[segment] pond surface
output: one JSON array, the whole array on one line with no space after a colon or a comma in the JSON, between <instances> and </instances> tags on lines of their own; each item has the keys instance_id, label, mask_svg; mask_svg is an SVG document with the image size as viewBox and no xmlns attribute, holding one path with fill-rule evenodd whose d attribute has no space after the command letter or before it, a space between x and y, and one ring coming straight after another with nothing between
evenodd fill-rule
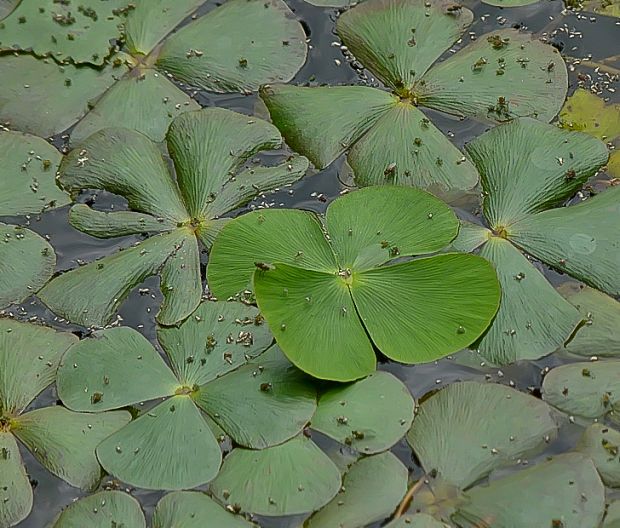
<instances>
[{"instance_id":1,"label":"pond surface","mask_svg":"<svg viewBox=\"0 0 620 528\"><path fill-rule=\"evenodd\" d=\"M565 11L561 0L543 0L529 6L503 9L469 1L463 3L475 13L475 21L463 40L502 27L525 28L546 39L562 51L569 66L569 94L579 86L594 90L611 101L620 101L619 79L592 64L616 56L606 64L612 72L620 67L620 23L615 19L586 13L579 15ZM544 369L570 361L566 356L554 354L538 361L524 362L501 369L491 369L481 365L468 351L428 365L404 366L384 359L378 368L391 372L406 384L416 399L431 391L458 380L494 380L539 396ZM293 82L319 84L354 84L380 85L370 74L353 68L334 30L337 9L315 7L300 0L287 0L289 5L302 22L311 46L307 62ZM139 240L138 236L101 240L90 237L72 228L67 219L69 207L65 207L39 216L11 218L12 222L24 225L49 238L57 253L57 271L64 271L113 253ZM255 200L248 208L268 206L299 208L323 212L328 204L351 184L350 171L342 157L326 169L307 176L289 189ZM35 488L34 509L19 528L38 528L48 526L59 512L83 493L50 474L24 449L23 455ZM155 317L161 300L157 278L151 278L134 290L120 309L121 324L136 328L155 344ZM218 106L261 117L269 116L257 95L216 95L201 91L194 98L203 106ZM460 147L486 130L488 126L469 119L463 121L424 109L432 115L432 121ZM43 321L53 327L81 334L87 330L60 321L34 297L21 305L5 310L20 320ZM562 452L572 448L584 428L577 424L564 425L557 439L535 460L542 460L549 454ZM117 197L101 192L82 193L80 200L92 202L100 210L123 209L126 205ZM410 480L419 477L421 472L404 438L392 450L411 471ZM138 490L132 490L149 516L163 493ZM460 217L475 221L479 215L475 196L457 203ZM259 519L263 527L299 527L300 518L286 519ZM34 408L50 404L57 400L54 391L50 388L35 401ZM554 286L564 282L567 278L537 263ZM329 451L339 448L329 440L313 432L313 438ZM282 157L282 151L262 155L267 163ZM102 486L124 488L122 484L105 478ZM57 136L54 143L62 147L64 139ZM597 179L591 184L596 188L602 185ZM495 472L494 477L514 470ZM203 9L211 9L215 4L208 3Z\"/></svg>"}]
</instances>

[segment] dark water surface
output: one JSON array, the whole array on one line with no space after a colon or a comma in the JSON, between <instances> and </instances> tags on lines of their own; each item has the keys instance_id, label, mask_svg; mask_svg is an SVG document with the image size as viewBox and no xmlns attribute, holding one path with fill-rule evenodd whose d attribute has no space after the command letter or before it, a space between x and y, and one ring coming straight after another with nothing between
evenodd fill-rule
<instances>
[{"instance_id":1,"label":"dark water surface","mask_svg":"<svg viewBox=\"0 0 620 528\"><path fill-rule=\"evenodd\" d=\"M620 102L620 83L609 74L597 68L592 62L617 57L608 63L617 71L620 67L620 23L615 19L587 14L578 15L564 11L560 0L543 0L530 6L504 9L469 1L463 3L475 12L475 20L470 30L476 36L501 27L524 27L561 49L571 72L569 95L577 86L592 87L603 97ZM483 367L471 352L464 351L451 358L420 366L405 366L391 362L382 362L379 368L391 372L405 383L416 398L453 381L492 379L538 395L543 370L571 360L556 354L538 361L520 363L500 370ZM356 71L344 55L334 28L338 10L315 7L300 0L286 0L302 22L311 46L307 62L292 82L320 84L378 84L369 73ZM139 240L138 235L101 241L80 232L69 226L66 207L39 216L12 218L11 222L27 225L38 233L49 236L57 254L57 271L64 271L113 253ZM331 200L350 185L350 172L342 157L322 172L313 171L300 182L285 190L255 200L249 207L273 206L302 208L322 212ZM49 526L64 507L85 494L47 472L27 451L21 453L35 485L34 507L31 514L18 528L39 528ZM155 317L161 300L157 278L151 278L133 291L119 312L123 324L138 329L155 344ZM257 96L222 95L200 92L194 97L202 106L219 106L267 118L267 111ZM489 126L470 120L464 121L424 109L439 128L449 135L458 147L485 131ZM85 329L59 320L34 297L21 305L4 310L21 320L41 320L55 328L83 333ZM583 427L577 424L567 424L557 438L537 459L570 449L579 437ZM124 208L123 199L102 192L83 193L80 200L95 199L95 207L103 210ZM404 439L392 449L410 469L412 479L421 474ZM456 203L458 214L476 222L478 204L476 195ZM140 500L149 517L162 493L131 489L132 493ZM284 528L299 527L303 519L258 519L263 527ZM56 400L55 390L49 389L34 402L33 408L53 404ZM336 452L340 448L316 432L312 437L329 452ZM266 163L274 162L287 152L283 150L261 155ZM567 279L545 268L545 275L556 285ZM593 183L594 188L604 186L605 175L599 175ZM123 487L122 483L105 478L102 485ZM460 45L467 44L471 36L466 32ZM494 478L514 469L494 472ZM216 3L210 3L202 9L209 11ZM56 138L56 145L62 145L62 138ZM88 285L83 293L88 296Z\"/></svg>"}]
</instances>

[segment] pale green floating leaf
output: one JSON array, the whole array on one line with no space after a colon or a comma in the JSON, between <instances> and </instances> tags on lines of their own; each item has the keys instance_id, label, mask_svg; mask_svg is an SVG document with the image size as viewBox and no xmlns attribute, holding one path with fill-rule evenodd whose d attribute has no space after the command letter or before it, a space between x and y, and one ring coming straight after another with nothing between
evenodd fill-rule
<instances>
[{"instance_id":1,"label":"pale green floating leaf","mask_svg":"<svg viewBox=\"0 0 620 528\"><path fill-rule=\"evenodd\" d=\"M63 354L77 339L73 334L56 331L50 328L37 325L24 323L9 319L0 319L0 412L10 415L15 415L23 411L34 398L54 381L57 368Z\"/></svg>"},{"instance_id":2,"label":"pale green floating leaf","mask_svg":"<svg viewBox=\"0 0 620 528\"><path fill-rule=\"evenodd\" d=\"M341 490L331 502L310 518L307 524L307 528L321 528L331 526L338 526L338 528L357 528L369 525L382 520L393 512L407 491L408 470L392 452L385 452L374 456L364 457L352 465L345 474Z\"/></svg>"},{"instance_id":3,"label":"pale green floating leaf","mask_svg":"<svg viewBox=\"0 0 620 528\"><path fill-rule=\"evenodd\" d=\"M356 183L361 186L395 184L423 188L436 193L452 193L473 188L478 183L478 172L472 164L450 141L418 108L407 102L400 102L382 117L350 150L348 160L355 173Z\"/></svg>"},{"instance_id":4,"label":"pale green floating leaf","mask_svg":"<svg viewBox=\"0 0 620 528\"><path fill-rule=\"evenodd\" d=\"M51 472L74 486L91 490L97 486L102 476L101 469L95 455L95 448L106 438L131 421L131 415L125 411L118 411L93 415L73 412L58 406L36 409L17 417L12 428L13 433L23 442L40 462Z\"/></svg>"},{"instance_id":5,"label":"pale green floating leaf","mask_svg":"<svg viewBox=\"0 0 620 528\"><path fill-rule=\"evenodd\" d=\"M161 267L186 236L186 228L177 230L148 238L139 244L110 256L62 274L50 282L39 294L42 301L57 314L73 322L86 326L102 327L110 321L120 305L131 291L148 277L157 274ZM84 284L92 285L88 295L84 295ZM196 306L200 298L195 300Z\"/></svg>"},{"instance_id":6,"label":"pale green floating leaf","mask_svg":"<svg viewBox=\"0 0 620 528\"><path fill-rule=\"evenodd\" d=\"M124 13L129 7L127 0L109 0L105 2L98 0L81 0L79 8L67 3L51 0L42 0L38 2L23 1L0 26L0 47L3 51L15 49L30 51L39 56L50 56L60 62L89 63L101 66L114 49L111 40L122 38L122 26L125 20Z\"/></svg>"},{"instance_id":7,"label":"pale green floating leaf","mask_svg":"<svg viewBox=\"0 0 620 528\"><path fill-rule=\"evenodd\" d=\"M273 122L281 132L290 147L299 152L303 152L317 168L322 169L331 163L357 141L383 116L392 108L396 106L398 99L383 91L371 88L358 86L342 87L319 87L313 88L284 85L263 86L259 94L267 106Z\"/></svg>"},{"instance_id":8,"label":"pale green floating leaf","mask_svg":"<svg viewBox=\"0 0 620 528\"><path fill-rule=\"evenodd\" d=\"M176 0L172 3L168 0L135 0L131 3L135 6L128 14L125 26L127 48L135 55L148 55L173 29L202 4L205 0Z\"/></svg>"},{"instance_id":9,"label":"pale green floating leaf","mask_svg":"<svg viewBox=\"0 0 620 528\"><path fill-rule=\"evenodd\" d=\"M594 289L572 283L566 283L560 286L559 291L568 301L575 305L586 322L564 348L571 353L588 357L596 356L601 357L620 357L620 337L617 330L620 326L620 304L612 298Z\"/></svg>"},{"instance_id":10,"label":"pale green floating leaf","mask_svg":"<svg viewBox=\"0 0 620 528\"><path fill-rule=\"evenodd\" d=\"M311 427L341 443L348 445L363 454L373 454L388 449L404 436L413 421L415 402L405 385L389 373L378 371L361 380L349 385L337 386L329 389L320 396L316 412L311 422Z\"/></svg>"},{"instance_id":11,"label":"pale green floating leaf","mask_svg":"<svg viewBox=\"0 0 620 528\"><path fill-rule=\"evenodd\" d=\"M72 226L89 235L99 238L109 238L113 236L124 236L134 234L166 232L176 226L169 220L161 221L149 214L130 211L105 212L96 210L84 204L76 204L70 209L69 220Z\"/></svg>"},{"instance_id":12,"label":"pale green floating leaf","mask_svg":"<svg viewBox=\"0 0 620 528\"><path fill-rule=\"evenodd\" d=\"M545 439L554 438L558 428L551 415L551 408L540 400L502 385L473 382L453 383L423 401L407 438L426 472L436 471L448 482L460 488L466 488L495 469L513 464L523 456L542 450L546 445ZM530 526L544 526L535 523Z\"/></svg>"},{"instance_id":13,"label":"pale green floating leaf","mask_svg":"<svg viewBox=\"0 0 620 528\"><path fill-rule=\"evenodd\" d=\"M0 526L9 527L16 525L26 518L32 509L33 501L33 491L27 474L23 465L17 442L11 433L0 431L0 473L2 477L2 484L0 488Z\"/></svg>"},{"instance_id":14,"label":"pale green floating leaf","mask_svg":"<svg viewBox=\"0 0 620 528\"><path fill-rule=\"evenodd\" d=\"M166 495L159 501L154 511L152 524L153 528L203 528L210 526L217 528L251 528L257 526L245 520L240 516L236 516L224 510L221 506L205 494L201 492L184 491L186 492L173 492Z\"/></svg>"},{"instance_id":15,"label":"pale green floating leaf","mask_svg":"<svg viewBox=\"0 0 620 528\"><path fill-rule=\"evenodd\" d=\"M157 336L170 361L171 367L180 383L188 386L203 385L247 363L248 359L256 357L269 347L273 338L269 329L262 319L257 308L237 302L219 302L203 301L192 315L177 327L158 327Z\"/></svg>"},{"instance_id":16,"label":"pale green floating leaf","mask_svg":"<svg viewBox=\"0 0 620 528\"><path fill-rule=\"evenodd\" d=\"M472 22L474 14L465 7L449 12L449 2L430 2L399 0L380 0L372 2L366 2L346 12L338 19L337 32L356 58L388 86L397 91L402 90L404 95L420 79L436 60L456 41Z\"/></svg>"},{"instance_id":17,"label":"pale green floating leaf","mask_svg":"<svg viewBox=\"0 0 620 528\"><path fill-rule=\"evenodd\" d=\"M207 214L210 204L224 187L239 166L260 150L278 148L282 141L280 134L276 128L268 122L219 108L211 108L206 110L189 113L175 119L167 134L168 149L175 164L177 181L191 217L200 219Z\"/></svg>"},{"instance_id":18,"label":"pale green floating leaf","mask_svg":"<svg viewBox=\"0 0 620 528\"><path fill-rule=\"evenodd\" d=\"M306 376L298 370L286 359L278 348L275 346L249 363L222 377L214 380L201 387L197 394L192 396L196 403L202 409L239 445L256 449L261 449L281 443L300 433L310 420L316 409L316 389Z\"/></svg>"},{"instance_id":19,"label":"pale green floating leaf","mask_svg":"<svg viewBox=\"0 0 620 528\"><path fill-rule=\"evenodd\" d=\"M276 262L302 266L306 269L328 274L337 272L338 268L333 252L326 242L321 223L314 213L297 210L269 209L247 213L236 218L223 227L213 246L207 270L207 283L211 292L219 298L224 299L234 295L250 285L257 262L271 263Z\"/></svg>"},{"instance_id":20,"label":"pale green floating leaf","mask_svg":"<svg viewBox=\"0 0 620 528\"><path fill-rule=\"evenodd\" d=\"M414 515L406 514L391 522L386 525L385 528L449 528L448 526L429 515L424 513L419 513Z\"/></svg>"},{"instance_id":21,"label":"pale green floating leaf","mask_svg":"<svg viewBox=\"0 0 620 528\"><path fill-rule=\"evenodd\" d=\"M0 0L0 20L1 20L10 14L20 2L22 0Z\"/></svg>"},{"instance_id":22,"label":"pale green floating leaf","mask_svg":"<svg viewBox=\"0 0 620 528\"><path fill-rule=\"evenodd\" d=\"M184 206L179 192L158 147L144 135L138 132L121 128L109 128L93 134L77 148L73 150L64 158L60 168L60 182L63 187L73 192L78 192L84 189L101 189L126 197L130 209L177 223L189 220L189 216Z\"/></svg>"},{"instance_id":23,"label":"pale green floating leaf","mask_svg":"<svg viewBox=\"0 0 620 528\"><path fill-rule=\"evenodd\" d=\"M464 221L461 221L459 232L456 238L452 242L449 247L449 249L456 251L468 253L473 251L487 242L492 235L492 231L483 226Z\"/></svg>"},{"instance_id":24,"label":"pale green floating leaf","mask_svg":"<svg viewBox=\"0 0 620 528\"><path fill-rule=\"evenodd\" d=\"M504 230L511 231L510 226L524 217L556 206L579 190L584 182L606 163L608 154L605 144L582 133L569 132L545 124L533 119L523 118L493 129L469 143L466 148L480 172L482 185L487 194L484 199L484 213L490 227L498 232Z\"/></svg>"},{"instance_id":25,"label":"pale green floating leaf","mask_svg":"<svg viewBox=\"0 0 620 528\"><path fill-rule=\"evenodd\" d=\"M211 483L211 490L218 499L226 504L236 504L244 511L267 516L288 515L308 513L319 509L330 501L337 493L341 485L340 472L334 464L311 440L302 435L280 445L261 450L234 449L226 458L218 477Z\"/></svg>"},{"instance_id":26,"label":"pale green floating leaf","mask_svg":"<svg viewBox=\"0 0 620 528\"><path fill-rule=\"evenodd\" d=\"M184 319L195 310L199 303L203 291L200 267L200 251L195 233L188 229L183 232L184 238L177 244L160 271L160 288L164 298L157 316L157 321L163 325L172 325Z\"/></svg>"},{"instance_id":27,"label":"pale green floating leaf","mask_svg":"<svg viewBox=\"0 0 620 528\"><path fill-rule=\"evenodd\" d=\"M586 428L576 447L576 451L580 452L592 459L603 481L607 486L614 487L620 487L620 432L607 426L597 423L595 423Z\"/></svg>"},{"instance_id":28,"label":"pale green floating leaf","mask_svg":"<svg viewBox=\"0 0 620 528\"><path fill-rule=\"evenodd\" d=\"M177 79L200 88L216 92L253 91L261 85L273 82L289 82L306 60L305 34L301 26L284 2L280 0L229 0L206 15L182 28L166 40L157 60L157 67L174 75Z\"/></svg>"},{"instance_id":29,"label":"pale green floating leaf","mask_svg":"<svg viewBox=\"0 0 620 528\"><path fill-rule=\"evenodd\" d=\"M30 55L2 55L0 62L0 77L2 81L2 95L0 99L0 122L8 124L11 128L45 137L54 135L67 129L88 112L90 102L103 93L120 77L128 70L123 66L116 67L107 66L102 69L83 67L61 66L51 59L38 59Z\"/></svg>"},{"instance_id":30,"label":"pale green floating leaf","mask_svg":"<svg viewBox=\"0 0 620 528\"><path fill-rule=\"evenodd\" d=\"M139 502L129 494L119 491L103 491L86 497L72 503L63 511L54 525L54 528L83 528L87 526L91 528L109 528L113 526L129 528L146 528L146 522L142 511Z\"/></svg>"},{"instance_id":31,"label":"pale green floating leaf","mask_svg":"<svg viewBox=\"0 0 620 528\"><path fill-rule=\"evenodd\" d=\"M550 404L571 415L581 416L587 418L601 418L609 413L613 415L620 410L620 359L601 362L582 362L563 365L552 369L544 378L542 387L543 397Z\"/></svg>"},{"instance_id":32,"label":"pale green floating leaf","mask_svg":"<svg viewBox=\"0 0 620 528\"><path fill-rule=\"evenodd\" d=\"M414 86L413 91L422 105L456 115L501 122L510 120L516 117L533 117L547 122L552 120L561 109L567 90L567 72L565 63L557 49L534 38L529 34L510 29L487 33L433 68Z\"/></svg>"},{"instance_id":33,"label":"pale green floating leaf","mask_svg":"<svg viewBox=\"0 0 620 528\"><path fill-rule=\"evenodd\" d=\"M17 132L4 131L0 133L0 155L3 161L0 167L0 185L3 189L0 199L0 215L20 215L38 213L48 209L62 206L71 202L69 196L60 190L55 181L56 172L62 156L54 147L42 139L34 136Z\"/></svg>"},{"instance_id":34,"label":"pale green floating leaf","mask_svg":"<svg viewBox=\"0 0 620 528\"><path fill-rule=\"evenodd\" d=\"M617 235L616 226L620 217L620 187L612 187L606 191L588 199L577 205L547 211L526 217L511 226L509 230L509 238L526 251L554 268L567 273L611 295L620 295L620 276L617 271L620 260L620 242Z\"/></svg>"},{"instance_id":35,"label":"pale green floating leaf","mask_svg":"<svg viewBox=\"0 0 620 528\"><path fill-rule=\"evenodd\" d=\"M136 331L127 327L103 329L94 333L92 337L82 340L67 351L58 369L57 382L58 396L67 407L76 411L96 412L119 408L145 401L172 395L181 384L175 377L159 354L146 338Z\"/></svg>"},{"instance_id":36,"label":"pale green floating leaf","mask_svg":"<svg viewBox=\"0 0 620 528\"><path fill-rule=\"evenodd\" d=\"M466 347L478 338L490 324L499 306L500 290L495 269L485 260L476 256L450 253L355 273L351 287L351 294L364 325L373 342L388 358L407 363L419 363L433 361Z\"/></svg>"},{"instance_id":37,"label":"pale green floating leaf","mask_svg":"<svg viewBox=\"0 0 620 528\"><path fill-rule=\"evenodd\" d=\"M551 461L545 462L492 482L487 486L479 486L466 493L465 501L453 517L453 521L463 528L471 528L485 526L512 528L552 527L560 521L562 528L597 528L603 516L605 499L603 486L591 460L579 454L569 453L554 457Z\"/></svg>"},{"instance_id":38,"label":"pale green floating leaf","mask_svg":"<svg viewBox=\"0 0 620 528\"><path fill-rule=\"evenodd\" d=\"M483 0L483 3L494 6L499 7L518 7L530 5L541 0Z\"/></svg>"},{"instance_id":39,"label":"pale green floating leaf","mask_svg":"<svg viewBox=\"0 0 620 528\"><path fill-rule=\"evenodd\" d=\"M412 256L433 253L445 247L458 233L458 222L454 213L445 203L429 194L420 192L414 189L387 186L349 193L330 204L325 219L325 224L330 236L331 245L341 268L354 268L358 270L376 267L395 258L393 247L398 249L398 256Z\"/></svg>"},{"instance_id":40,"label":"pale green floating leaf","mask_svg":"<svg viewBox=\"0 0 620 528\"><path fill-rule=\"evenodd\" d=\"M375 354L361 321L346 283L335 273L329 274L278 263L268 271L257 270L254 275L254 287L259 307L270 327L279 345L294 365L316 378L349 381L366 376L374 371L376 366Z\"/></svg>"},{"instance_id":41,"label":"pale green floating leaf","mask_svg":"<svg viewBox=\"0 0 620 528\"><path fill-rule=\"evenodd\" d=\"M0 222L0 308L19 303L42 288L52 276L56 261L56 257L52 247L47 241L31 230L18 226L10 225Z\"/></svg>"},{"instance_id":42,"label":"pale green floating leaf","mask_svg":"<svg viewBox=\"0 0 620 528\"><path fill-rule=\"evenodd\" d=\"M122 127L138 131L157 142L163 141L168 126L176 116L182 113L201 108L196 102L173 84L164 74L145 68L135 68L132 72L115 83L96 103L90 112L72 130L70 140L73 146L78 145L92 134L105 128L114 127ZM149 8L148 13L157 11Z\"/></svg>"},{"instance_id":43,"label":"pale green floating leaf","mask_svg":"<svg viewBox=\"0 0 620 528\"><path fill-rule=\"evenodd\" d=\"M497 365L504 365L523 360L534 360L549 354L562 346L582 319L578 311L557 292L540 271L509 242L503 238L491 236L481 249L479 254L490 261L495 266L501 286L502 297L499 309L493 323L477 345L479 352L490 362Z\"/></svg>"},{"instance_id":44,"label":"pale green floating leaf","mask_svg":"<svg viewBox=\"0 0 620 528\"><path fill-rule=\"evenodd\" d=\"M192 488L210 481L217 475L221 459L220 446L201 414L188 395L179 395L171 398L144 413L138 418L102 442L97 449L97 455L104 469L122 481L134 486L149 489L178 490Z\"/></svg>"}]
</instances>

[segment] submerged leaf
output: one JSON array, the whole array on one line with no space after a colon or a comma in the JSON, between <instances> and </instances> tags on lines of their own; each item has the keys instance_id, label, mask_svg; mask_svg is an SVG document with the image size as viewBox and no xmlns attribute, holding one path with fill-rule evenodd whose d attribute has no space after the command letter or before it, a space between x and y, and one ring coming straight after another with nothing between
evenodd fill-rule
<instances>
[{"instance_id":1,"label":"submerged leaf","mask_svg":"<svg viewBox=\"0 0 620 528\"><path fill-rule=\"evenodd\" d=\"M331 502L310 518L307 524L307 528L321 528L329 526L337 526L341 528L355 528L368 525L385 518L396 508L407 490L407 469L391 451L376 455L362 458L351 466L347 471L343 479L343 485L338 494Z\"/></svg>"},{"instance_id":2,"label":"submerged leaf","mask_svg":"<svg viewBox=\"0 0 620 528\"><path fill-rule=\"evenodd\" d=\"M552 418L550 407L538 399L501 385L472 382L462 382L449 385L423 402L407 438L426 472L436 471L448 482L461 488L466 488L495 469L512 464L525 455L541 450L549 439L556 434L557 426Z\"/></svg>"},{"instance_id":3,"label":"submerged leaf","mask_svg":"<svg viewBox=\"0 0 620 528\"><path fill-rule=\"evenodd\" d=\"M211 490L218 499L228 505L237 505L241 510L267 516L302 514L317 510L329 502L336 494L341 485L340 472L331 460L310 440L302 435L280 445L257 451L238 448L234 449L226 458L218 476L211 485Z\"/></svg>"}]
</instances>

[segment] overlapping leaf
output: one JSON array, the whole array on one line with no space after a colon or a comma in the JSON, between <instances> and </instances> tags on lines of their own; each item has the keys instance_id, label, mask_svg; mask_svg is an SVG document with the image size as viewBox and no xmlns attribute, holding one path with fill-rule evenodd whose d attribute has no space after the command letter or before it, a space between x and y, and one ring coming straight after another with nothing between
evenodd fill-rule
<instances>
[{"instance_id":1,"label":"overlapping leaf","mask_svg":"<svg viewBox=\"0 0 620 528\"><path fill-rule=\"evenodd\" d=\"M284 442L302 430L315 410L315 389L282 356L276 347L261 355L271 342L271 334L258 315L256 308L237 303L207 301L200 305L190 318L179 326L160 330L161 342L172 366L172 372L150 343L135 330L123 327L103 330L69 349L59 369L58 380L59 397L71 409L92 412L114 409L156 398L167 398L107 439L98 447L97 454L104 468L125 482L148 489L181 489L198 486L214 478L219 469L221 458L220 448L200 409L204 411L240 445L255 448L262 448Z\"/></svg>"},{"instance_id":2,"label":"overlapping leaf","mask_svg":"<svg viewBox=\"0 0 620 528\"><path fill-rule=\"evenodd\" d=\"M496 31L483 36L448 59L432 67L434 62L454 43L472 22L474 16L467 8L446 3L398 0L369 0L340 15L337 24L338 34L351 52L391 90L392 94L366 87L325 87L307 88L279 85L265 86L261 93L273 120L291 146L306 155L319 168L324 168L346 151L359 186L386 184L412 185L448 195L475 187L478 177L475 167L433 124L417 107L424 106L460 116L500 122L523 116L532 116L549 122L559 110L567 90L566 66L557 50L515 30Z\"/></svg>"},{"instance_id":3,"label":"overlapping leaf","mask_svg":"<svg viewBox=\"0 0 620 528\"><path fill-rule=\"evenodd\" d=\"M42 3L22 2L3 22L0 31L0 49L34 53L0 57L0 74L3 80L3 99L0 108L0 119L21 130L45 136L61 132L84 116L76 128L72 142L77 144L94 132L110 126L132 128L145 134L155 141L162 141L169 124L178 113L199 108L196 103L167 78L169 73L184 83L217 92L246 92L255 90L263 83L289 81L305 61L306 47L303 29L282 0L231 0L194 20L174 34L173 29L205 1L198 0L142 0L130 2L126 0L86 0L78 5L54 0L46 0ZM127 41L128 54L116 52L121 38Z\"/></svg>"},{"instance_id":4,"label":"overlapping leaf","mask_svg":"<svg viewBox=\"0 0 620 528\"><path fill-rule=\"evenodd\" d=\"M256 194L299 179L308 167L306 158L295 158L273 168L247 169L243 166L249 157L261 149L278 147L282 140L276 128L268 123L222 109L213 108L183 114L174 121L167 136L169 152L176 166L176 181L157 146L145 136L137 132L121 128L105 129L94 134L65 158L60 166L60 180L65 189L75 192L89 188L102 189L126 197L131 211L103 213L78 204L71 210L70 221L75 227L96 237L107 238L129 234L150 233L154 235L135 246L56 277L40 294L42 300L57 313L69 320L87 326L103 326L109 322L119 306L132 289L149 276L160 275L164 300L157 318L160 323L171 325L186 318L198 305L202 291L199 262L199 240L209 249L214 235L222 226L221 215L253 198ZM84 282L94 285L87 297L82 294Z\"/></svg>"},{"instance_id":5,"label":"overlapping leaf","mask_svg":"<svg viewBox=\"0 0 620 528\"><path fill-rule=\"evenodd\" d=\"M0 318L0 469L2 476L2 485L0 489L0 525L4 527L14 526L28 515L32 506L32 490L20 456L17 440L21 441L48 470L74 486L89 489L95 488L101 477L101 469L95 455L95 449L101 441L129 422L130 414L124 411L102 413L94 417L83 413L73 412L58 406L46 407L24 412L25 408L45 389L53 382L62 354L77 340L72 334L57 332L49 328Z\"/></svg>"},{"instance_id":6,"label":"overlapping leaf","mask_svg":"<svg viewBox=\"0 0 620 528\"><path fill-rule=\"evenodd\" d=\"M258 211L241 216L226 225L216 240L208 267L208 286L216 296L226 298L245 288L252 280L258 304L283 351L296 366L316 377L341 381L361 378L374 370L375 356L370 339L390 358L407 363L432 361L469 345L486 329L497 308L499 292L494 272L487 262L478 257L448 254L385 266L394 258L432 253L447 245L456 234L457 222L447 205L423 191L393 187L374 187L352 193L335 201L328 209L323 228L319 218L308 212L279 210Z\"/></svg>"},{"instance_id":7,"label":"overlapping leaf","mask_svg":"<svg viewBox=\"0 0 620 528\"><path fill-rule=\"evenodd\" d=\"M529 118L523 118L495 128L467 145L467 150L480 172L485 193L483 212L488 229L479 226L465 225L453 246L469 252L475 249L495 265L502 288L502 303L493 324L477 346L483 356L494 364L507 364L523 359L537 359L563 346L583 317L578 311L554 290L538 269L521 254L520 249L560 270L571 274L610 293L618 291L617 274L613 272L620 258L620 250L610 220L618 214L617 191L613 189L576 206L552 209L574 194L588 177L592 176L607 160L607 150L603 143L580 132L568 132Z\"/></svg>"}]
</instances>

